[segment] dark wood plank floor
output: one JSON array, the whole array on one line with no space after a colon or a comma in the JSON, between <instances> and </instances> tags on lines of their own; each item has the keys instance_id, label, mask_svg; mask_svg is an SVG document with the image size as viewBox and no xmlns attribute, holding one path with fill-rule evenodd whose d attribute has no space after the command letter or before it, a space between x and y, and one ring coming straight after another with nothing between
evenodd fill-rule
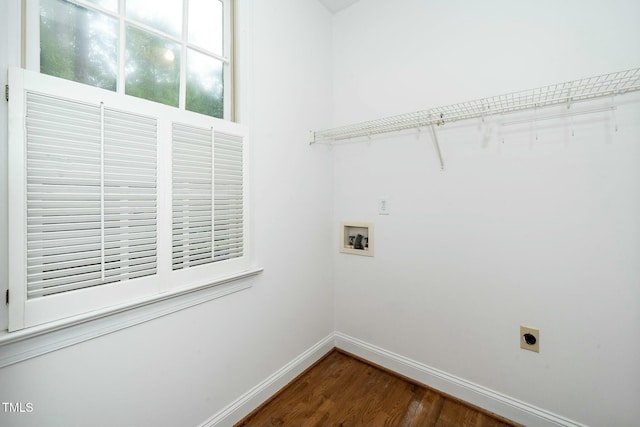
<instances>
[{"instance_id":1,"label":"dark wood plank floor","mask_svg":"<svg viewBox=\"0 0 640 427\"><path fill-rule=\"evenodd\" d=\"M517 424L470 406L458 400L414 383L338 351L334 351L293 381L270 400L237 424L236 427L255 426L315 426L319 427L332 426L348 427L353 426L402 426L467 427L509 427Z\"/></svg>"}]
</instances>

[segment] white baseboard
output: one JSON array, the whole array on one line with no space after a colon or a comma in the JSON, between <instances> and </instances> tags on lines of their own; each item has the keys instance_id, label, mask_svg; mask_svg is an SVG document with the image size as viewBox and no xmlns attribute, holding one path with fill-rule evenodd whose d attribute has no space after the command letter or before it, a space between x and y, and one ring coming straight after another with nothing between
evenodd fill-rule
<instances>
[{"instance_id":1,"label":"white baseboard","mask_svg":"<svg viewBox=\"0 0 640 427\"><path fill-rule=\"evenodd\" d=\"M585 425L505 395L442 371L339 332L334 332L301 354L200 425L200 427L223 427L232 426L243 418L310 366L335 347L445 393L504 417L529 427L586 427Z\"/></svg>"},{"instance_id":2,"label":"white baseboard","mask_svg":"<svg viewBox=\"0 0 640 427\"><path fill-rule=\"evenodd\" d=\"M246 416L305 370L335 347L334 342L334 334L332 333L298 356L274 373L200 425L200 427L223 427L232 426Z\"/></svg>"},{"instance_id":3,"label":"white baseboard","mask_svg":"<svg viewBox=\"0 0 640 427\"><path fill-rule=\"evenodd\" d=\"M336 347L350 353L421 383L494 413L529 427L548 427L552 426L585 427L584 424L579 423L497 392L487 388L402 356L339 332L334 333Z\"/></svg>"}]
</instances>

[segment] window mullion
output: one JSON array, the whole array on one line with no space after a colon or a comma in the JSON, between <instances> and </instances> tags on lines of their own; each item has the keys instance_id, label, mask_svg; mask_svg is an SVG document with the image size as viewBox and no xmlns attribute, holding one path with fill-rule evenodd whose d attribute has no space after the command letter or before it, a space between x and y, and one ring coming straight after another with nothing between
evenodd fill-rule
<instances>
[{"instance_id":1,"label":"window mullion","mask_svg":"<svg viewBox=\"0 0 640 427\"><path fill-rule=\"evenodd\" d=\"M184 109L186 108L186 75L187 65L186 67L187 58L188 24L189 0L183 0L183 13L181 45L180 79L179 96L179 108Z\"/></svg>"},{"instance_id":2,"label":"window mullion","mask_svg":"<svg viewBox=\"0 0 640 427\"><path fill-rule=\"evenodd\" d=\"M108 16L118 17L118 14L113 12L113 11L100 6L99 4L92 3L85 0L65 0L68 2L85 8L91 10L97 11L103 14L110 15Z\"/></svg>"},{"instance_id":3,"label":"window mullion","mask_svg":"<svg viewBox=\"0 0 640 427\"><path fill-rule=\"evenodd\" d=\"M218 60L224 63L225 64L229 64L230 60L228 56L227 55L223 56L214 53L208 50L194 45L189 43L187 43L187 47L191 50L196 51L210 57Z\"/></svg>"},{"instance_id":4,"label":"window mullion","mask_svg":"<svg viewBox=\"0 0 640 427\"><path fill-rule=\"evenodd\" d=\"M126 44L125 33L126 35L125 26L125 0L119 0L118 9L119 26L118 49L118 60L117 93L125 94L125 52Z\"/></svg>"},{"instance_id":5,"label":"window mullion","mask_svg":"<svg viewBox=\"0 0 640 427\"><path fill-rule=\"evenodd\" d=\"M235 121L235 101L233 92L235 85L234 79L235 75L234 65L233 61L235 45L235 21L234 0L224 0L223 5L224 11L223 15L224 19L223 38L223 54L226 59L223 68L223 103L224 119Z\"/></svg>"}]
</instances>

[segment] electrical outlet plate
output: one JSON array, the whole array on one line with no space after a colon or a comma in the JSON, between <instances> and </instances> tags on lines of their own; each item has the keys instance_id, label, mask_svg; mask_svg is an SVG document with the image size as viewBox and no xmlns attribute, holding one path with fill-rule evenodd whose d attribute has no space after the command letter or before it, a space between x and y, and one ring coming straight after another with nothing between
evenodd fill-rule
<instances>
[{"instance_id":1,"label":"electrical outlet plate","mask_svg":"<svg viewBox=\"0 0 640 427\"><path fill-rule=\"evenodd\" d=\"M520 325L520 348L531 351L539 353L540 337L539 329L524 326ZM535 338L535 344L528 344L525 340L525 334L532 334Z\"/></svg>"},{"instance_id":2,"label":"electrical outlet plate","mask_svg":"<svg viewBox=\"0 0 640 427\"><path fill-rule=\"evenodd\" d=\"M380 197L378 200L378 214L381 215L389 215L390 213L389 198L385 196L384 197Z\"/></svg>"}]
</instances>

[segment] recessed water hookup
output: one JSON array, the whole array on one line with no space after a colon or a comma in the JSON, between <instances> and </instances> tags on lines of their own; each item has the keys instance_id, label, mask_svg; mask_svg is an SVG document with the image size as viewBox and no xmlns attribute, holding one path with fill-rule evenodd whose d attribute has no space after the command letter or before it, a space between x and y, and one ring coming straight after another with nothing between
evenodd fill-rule
<instances>
[{"instance_id":1,"label":"recessed water hookup","mask_svg":"<svg viewBox=\"0 0 640 427\"><path fill-rule=\"evenodd\" d=\"M540 338L539 334L539 329L527 327L520 325L520 348L527 350L533 351L539 353L539 342Z\"/></svg>"},{"instance_id":2,"label":"recessed water hookup","mask_svg":"<svg viewBox=\"0 0 640 427\"><path fill-rule=\"evenodd\" d=\"M373 223L363 222L353 222L341 222L340 229L340 252L351 254L370 256L373 256L374 243L373 230Z\"/></svg>"}]
</instances>

